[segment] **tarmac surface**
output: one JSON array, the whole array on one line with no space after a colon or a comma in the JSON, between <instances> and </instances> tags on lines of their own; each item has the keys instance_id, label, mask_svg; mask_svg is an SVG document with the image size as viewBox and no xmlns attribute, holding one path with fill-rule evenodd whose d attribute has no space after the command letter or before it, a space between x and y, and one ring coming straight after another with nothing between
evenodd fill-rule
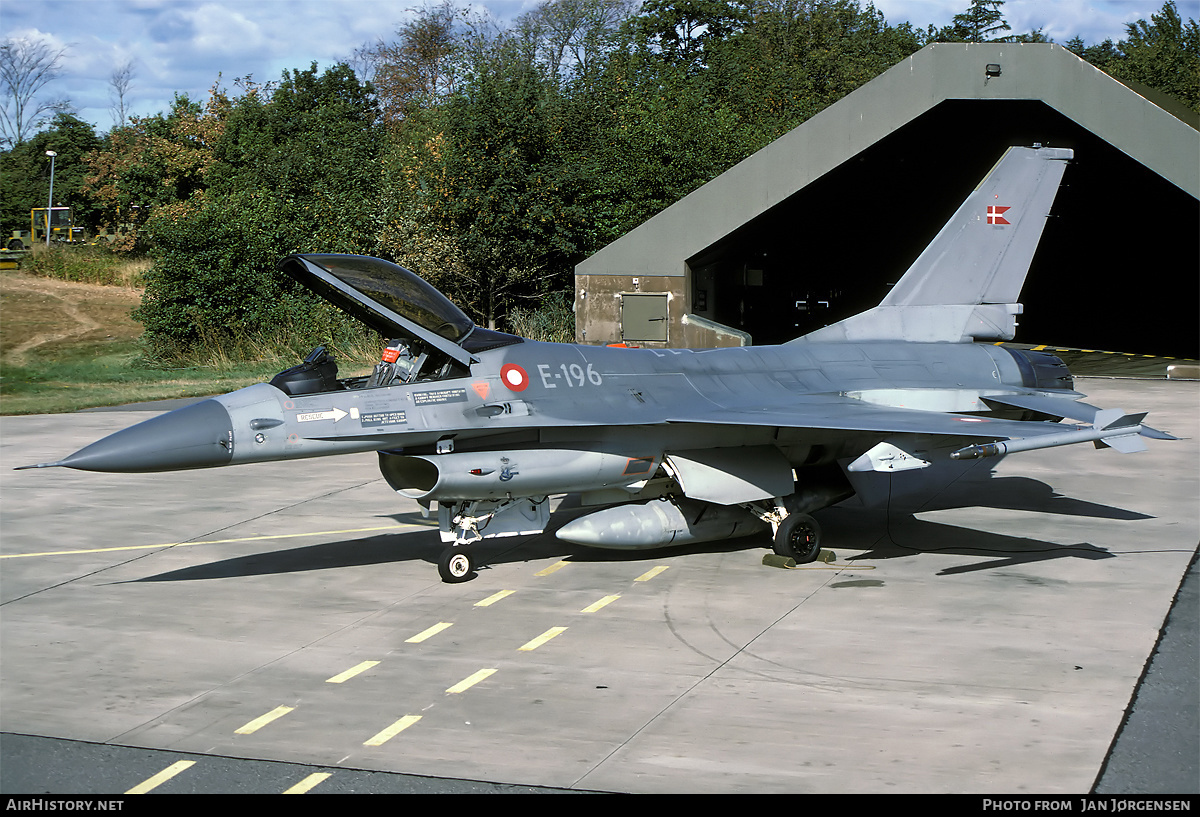
<instances>
[{"instance_id":1,"label":"tarmac surface","mask_svg":"<svg viewBox=\"0 0 1200 817\"><path fill-rule=\"evenodd\" d=\"M486 568L464 585L440 583L436 526L385 486L371 454L168 474L120 475L12 467L55 459L150 415L127 411L2 418L0 434L0 791L95 793L213 791L514 791L1084 794L1095 791L1186 794L1200 791L1197 709L1195 557L1200 528L1200 383L1081 379L1077 386L1096 405L1151 411L1146 423L1183 437L1129 456L1080 444L988 461L915 508L860 509L853 501L817 514L837 561L789 571L762 565L765 539L638 553L588 551L542 536L496 541L481 549ZM568 507L552 518L556 528L580 513Z\"/></svg>"}]
</instances>

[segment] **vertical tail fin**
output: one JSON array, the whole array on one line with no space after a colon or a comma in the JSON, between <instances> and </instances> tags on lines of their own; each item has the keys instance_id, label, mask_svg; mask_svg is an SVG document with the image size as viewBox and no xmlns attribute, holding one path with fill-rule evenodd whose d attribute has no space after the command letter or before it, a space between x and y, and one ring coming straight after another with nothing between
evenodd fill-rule
<instances>
[{"instance_id":1,"label":"vertical tail fin","mask_svg":"<svg viewBox=\"0 0 1200 817\"><path fill-rule=\"evenodd\" d=\"M1018 298L1066 166L1074 153L1068 149L1011 147L1006 152L877 307L804 336L801 341L842 341L897 340L929 342L970 342L976 340L1012 340L1016 316L1021 310Z\"/></svg>"}]
</instances>

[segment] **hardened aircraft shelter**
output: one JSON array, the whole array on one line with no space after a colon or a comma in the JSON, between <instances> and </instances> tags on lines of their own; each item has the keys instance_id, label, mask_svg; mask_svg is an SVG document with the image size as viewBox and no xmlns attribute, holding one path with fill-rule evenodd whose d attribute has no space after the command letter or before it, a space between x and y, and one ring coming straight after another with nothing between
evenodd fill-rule
<instances>
[{"instance_id":1,"label":"hardened aircraft shelter","mask_svg":"<svg viewBox=\"0 0 1200 817\"><path fill-rule=\"evenodd\" d=\"M1195 113L1149 89L1122 84L1056 44L931 44L615 241L576 267L577 340L671 348L784 342L875 305L1009 145L1069 147L1076 151L1026 283L1017 341L1196 358L1200 211L1200 134Z\"/></svg>"}]
</instances>

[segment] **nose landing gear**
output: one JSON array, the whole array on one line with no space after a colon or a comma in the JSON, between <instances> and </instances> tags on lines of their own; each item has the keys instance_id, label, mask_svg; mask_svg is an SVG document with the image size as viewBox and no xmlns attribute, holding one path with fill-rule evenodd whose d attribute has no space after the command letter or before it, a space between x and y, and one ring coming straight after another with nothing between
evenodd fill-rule
<instances>
[{"instance_id":1,"label":"nose landing gear","mask_svg":"<svg viewBox=\"0 0 1200 817\"><path fill-rule=\"evenodd\" d=\"M461 547L451 547L445 549L439 560L439 573L443 581L447 583L460 583L468 580L474 576L474 560L468 551Z\"/></svg>"}]
</instances>

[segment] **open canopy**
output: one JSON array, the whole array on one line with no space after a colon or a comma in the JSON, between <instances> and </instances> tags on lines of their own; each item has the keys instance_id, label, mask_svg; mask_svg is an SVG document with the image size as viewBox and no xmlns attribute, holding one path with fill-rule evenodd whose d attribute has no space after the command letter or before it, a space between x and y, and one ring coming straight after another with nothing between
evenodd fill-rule
<instances>
[{"instance_id":1,"label":"open canopy","mask_svg":"<svg viewBox=\"0 0 1200 817\"><path fill-rule=\"evenodd\" d=\"M290 255L280 262L279 268L314 292L388 337L407 333L407 328L395 320L398 315L450 341L461 342L474 328L473 321L447 298L413 272L390 262L365 256L327 254Z\"/></svg>"},{"instance_id":2,"label":"open canopy","mask_svg":"<svg viewBox=\"0 0 1200 817\"><path fill-rule=\"evenodd\" d=\"M465 366L470 366L473 357L461 345L475 329L473 321L443 295L413 272L390 262L365 256L324 254L286 256L278 265L281 270L336 306L378 332L385 338L411 337L439 350Z\"/></svg>"}]
</instances>

